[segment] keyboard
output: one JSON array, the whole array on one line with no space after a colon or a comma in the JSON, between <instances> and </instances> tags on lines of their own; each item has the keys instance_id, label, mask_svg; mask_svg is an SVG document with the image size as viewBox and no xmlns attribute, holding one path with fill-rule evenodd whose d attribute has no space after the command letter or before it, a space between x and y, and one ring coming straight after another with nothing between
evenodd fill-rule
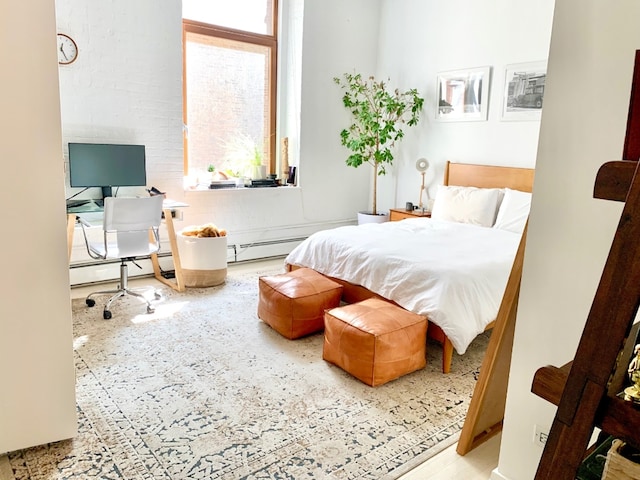
<instances>
[{"instance_id":1,"label":"keyboard","mask_svg":"<svg viewBox=\"0 0 640 480\"><path fill-rule=\"evenodd\" d=\"M66 203L67 208L73 208L86 204L92 200L88 199L75 199L77 200L70 199L72 200L67 200Z\"/></svg>"},{"instance_id":2,"label":"keyboard","mask_svg":"<svg viewBox=\"0 0 640 480\"><path fill-rule=\"evenodd\" d=\"M104 217L103 213L99 211L94 211L90 212L81 212L76 216L81 218L92 226L97 226L102 224Z\"/></svg>"},{"instance_id":3,"label":"keyboard","mask_svg":"<svg viewBox=\"0 0 640 480\"><path fill-rule=\"evenodd\" d=\"M89 212L102 211L104 206L104 201L101 199L82 199L80 200L68 200L66 206L67 204L67 213L78 213Z\"/></svg>"}]
</instances>

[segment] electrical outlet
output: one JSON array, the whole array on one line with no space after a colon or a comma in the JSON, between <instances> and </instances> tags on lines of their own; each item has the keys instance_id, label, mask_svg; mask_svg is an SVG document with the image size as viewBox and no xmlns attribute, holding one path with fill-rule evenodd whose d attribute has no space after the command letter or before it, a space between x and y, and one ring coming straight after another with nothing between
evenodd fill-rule
<instances>
[{"instance_id":1,"label":"electrical outlet","mask_svg":"<svg viewBox=\"0 0 640 480\"><path fill-rule=\"evenodd\" d=\"M548 436L548 429L542 427L538 425L534 425L534 431L533 442L543 448L546 443Z\"/></svg>"}]
</instances>

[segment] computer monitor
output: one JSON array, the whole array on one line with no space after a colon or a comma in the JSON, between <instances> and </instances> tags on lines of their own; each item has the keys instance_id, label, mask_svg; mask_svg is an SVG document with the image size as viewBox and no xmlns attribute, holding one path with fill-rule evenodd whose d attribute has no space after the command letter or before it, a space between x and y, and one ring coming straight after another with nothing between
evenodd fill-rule
<instances>
[{"instance_id":1,"label":"computer monitor","mask_svg":"<svg viewBox=\"0 0 640 480\"><path fill-rule=\"evenodd\" d=\"M69 161L70 187L101 187L103 197L112 196L112 187L129 186L146 186L145 145L102 144L82 143L69 143Z\"/></svg>"}]
</instances>

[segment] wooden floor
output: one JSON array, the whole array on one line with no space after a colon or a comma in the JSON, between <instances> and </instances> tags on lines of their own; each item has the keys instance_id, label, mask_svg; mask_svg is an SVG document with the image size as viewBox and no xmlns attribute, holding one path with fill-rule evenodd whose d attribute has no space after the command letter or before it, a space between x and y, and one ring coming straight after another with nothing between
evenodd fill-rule
<instances>
[{"instance_id":1,"label":"wooden floor","mask_svg":"<svg viewBox=\"0 0 640 480\"><path fill-rule=\"evenodd\" d=\"M497 467L500 444L500 435L497 435L464 456L457 455L456 448L457 444L452 445L442 452L402 476L398 480L450 480L454 479L475 480L490 480L491 472ZM229 266L229 270L248 271L258 267L276 267L283 264L283 259L275 259L259 262L254 262ZM71 292L71 298L80 298L93 291L102 289L106 285L94 286L72 287ZM151 277L133 279L129 282L131 287L136 287L155 285L160 286L161 284Z\"/></svg>"},{"instance_id":2,"label":"wooden floor","mask_svg":"<svg viewBox=\"0 0 640 480\"><path fill-rule=\"evenodd\" d=\"M491 472L497 467L500 444L500 435L497 435L464 456L457 455L456 448L457 444L453 445L414 469L402 476L399 480L450 480L454 479L475 480L490 480Z\"/></svg>"}]
</instances>

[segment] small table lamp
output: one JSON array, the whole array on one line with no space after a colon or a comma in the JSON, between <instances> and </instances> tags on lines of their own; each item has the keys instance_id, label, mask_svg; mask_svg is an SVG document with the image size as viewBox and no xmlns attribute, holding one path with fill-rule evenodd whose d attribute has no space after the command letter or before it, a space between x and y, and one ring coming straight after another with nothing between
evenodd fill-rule
<instances>
[{"instance_id":1,"label":"small table lamp","mask_svg":"<svg viewBox=\"0 0 640 480\"><path fill-rule=\"evenodd\" d=\"M425 173L429 167L428 161L424 158L419 158L416 163L416 168L421 174L421 183L419 199L419 208L423 210L423 205L422 196L425 189Z\"/></svg>"}]
</instances>

